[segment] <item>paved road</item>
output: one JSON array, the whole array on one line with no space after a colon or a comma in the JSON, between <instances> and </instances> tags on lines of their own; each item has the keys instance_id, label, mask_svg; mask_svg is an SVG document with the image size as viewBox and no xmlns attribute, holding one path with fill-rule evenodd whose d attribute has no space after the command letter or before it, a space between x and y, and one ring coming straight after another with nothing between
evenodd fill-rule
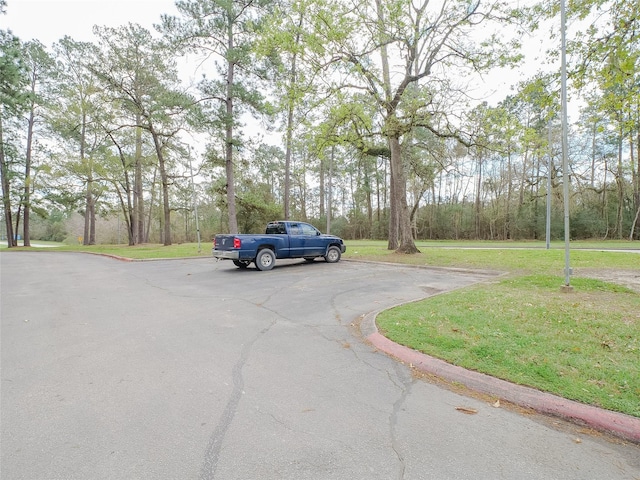
<instances>
[{"instance_id":1,"label":"paved road","mask_svg":"<svg viewBox=\"0 0 640 480\"><path fill-rule=\"evenodd\" d=\"M231 263L202 259L126 263L92 255L46 252L1 253L1 479L278 479L382 479L640 479L640 448L587 434L534 415L523 415L457 394L412 376L410 369L367 346L353 326L362 314L438 292L490 279L486 275L348 262L338 264L281 262L270 273L236 269ZM474 416L455 409L462 406L479 410Z\"/></svg>"}]
</instances>

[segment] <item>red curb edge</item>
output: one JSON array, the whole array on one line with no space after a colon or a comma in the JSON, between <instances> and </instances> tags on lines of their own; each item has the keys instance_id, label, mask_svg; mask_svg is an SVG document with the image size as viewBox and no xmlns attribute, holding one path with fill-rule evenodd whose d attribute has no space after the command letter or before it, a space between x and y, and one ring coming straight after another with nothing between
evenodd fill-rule
<instances>
[{"instance_id":1,"label":"red curb edge","mask_svg":"<svg viewBox=\"0 0 640 480\"><path fill-rule=\"evenodd\" d=\"M125 262L133 262L138 260L127 257L120 256L113 254L104 253L86 252L81 252L84 253L89 253L95 255L109 258Z\"/></svg>"},{"instance_id":2,"label":"red curb edge","mask_svg":"<svg viewBox=\"0 0 640 480\"><path fill-rule=\"evenodd\" d=\"M540 413L554 416L585 425L599 431L606 432L628 441L640 444L640 418L603 409L563 398L528 387L511 383L485 374L469 370L446 362L393 342L378 332L375 323L376 313L365 316L365 320L370 324L366 327L370 331L375 330L364 337L376 348L404 362L425 373L431 374L446 380L459 383L475 391L491 395L513 404L531 409Z\"/></svg>"}]
</instances>

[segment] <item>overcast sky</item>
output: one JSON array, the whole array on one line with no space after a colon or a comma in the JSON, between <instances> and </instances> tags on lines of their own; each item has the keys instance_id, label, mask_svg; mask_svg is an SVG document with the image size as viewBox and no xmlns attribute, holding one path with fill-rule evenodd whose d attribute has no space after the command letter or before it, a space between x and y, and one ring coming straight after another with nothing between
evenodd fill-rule
<instances>
[{"instance_id":1,"label":"overcast sky","mask_svg":"<svg viewBox=\"0 0 640 480\"><path fill-rule=\"evenodd\" d=\"M154 23L158 23L162 13L177 14L173 0L8 0L7 15L0 15L0 28L9 29L23 41L38 39L46 46L50 46L55 42L67 35L78 41L95 41L91 28L95 25L116 27L130 23L137 23L152 31Z\"/></svg>"}]
</instances>

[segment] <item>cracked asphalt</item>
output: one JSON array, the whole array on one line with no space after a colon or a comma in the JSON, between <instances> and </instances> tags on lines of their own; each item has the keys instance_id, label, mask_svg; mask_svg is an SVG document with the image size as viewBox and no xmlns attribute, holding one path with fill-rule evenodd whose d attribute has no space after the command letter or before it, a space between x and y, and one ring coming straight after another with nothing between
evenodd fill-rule
<instances>
[{"instance_id":1,"label":"cracked asphalt","mask_svg":"<svg viewBox=\"0 0 640 480\"><path fill-rule=\"evenodd\" d=\"M343 261L337 264L279 261L273 271L239 270L232 263L203 259L127 262L96 256L46 251L0 254L1 280L1 439L0 477L4 479L280 479L399 479L640 479L640 448L560 421L507 408L493 408L489 400L465 396L414 376L411 369L371 347L359 332L358 323L364 314L444 291L494 279L489 273L414 268ZM468 416L457 406L478 411Z\"/></svg>"}]
</instances>

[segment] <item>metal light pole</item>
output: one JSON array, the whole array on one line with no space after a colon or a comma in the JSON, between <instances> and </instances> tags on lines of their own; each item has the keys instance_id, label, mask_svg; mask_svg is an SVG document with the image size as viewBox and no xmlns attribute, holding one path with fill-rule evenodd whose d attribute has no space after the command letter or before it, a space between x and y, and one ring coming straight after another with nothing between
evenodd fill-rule
<instances>
[{"instance_id":1,"label":"metal light pole","mask_svg":"<svg viewBox=\"0 0 640 480\"><path fill-rule=\"evenodd\" d=\"M549 118L548 129L548 160L547 185L546 208L546 250L550 249L551 227L551 204L552 172L552 122Z\"/></svg>"},{"instance_id":2,"label":"metal light pole","mask_svg":"<svg viewBox=\"0 0 640 480\"><path fill-rule=\"evenodd\" d=\"M569 181L568 154L567 99L567 83L566 60L566 11L565 0L560 0L561 8L561 93L562 119L562 152L563 174L564 212L565 248L565 281L563 289L567 291L571 291L570 282L571 269L570 266L570 246L569 203Z\"/></svg>"}]
</instances>

